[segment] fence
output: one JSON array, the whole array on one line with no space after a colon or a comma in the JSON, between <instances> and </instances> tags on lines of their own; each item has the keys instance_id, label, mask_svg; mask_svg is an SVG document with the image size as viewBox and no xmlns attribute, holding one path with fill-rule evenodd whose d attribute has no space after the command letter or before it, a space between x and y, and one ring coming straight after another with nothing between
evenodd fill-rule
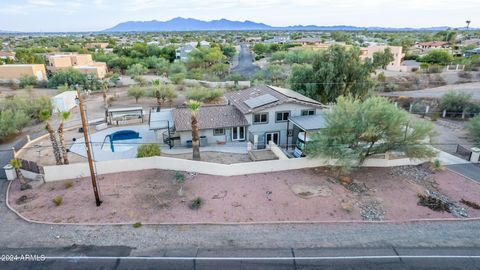
<instances>
[{"instance_id":1,"label":"fence","mask_svg":"<svg viewBox=\"0 0 480 270\"><path fill-rule=\"evenodd\" d=\"M456 153L461 156L465 159L469 161L471 160L472 155L472 151L469 149L459 144L457 144Z\"/></svg>"}]
</instances>

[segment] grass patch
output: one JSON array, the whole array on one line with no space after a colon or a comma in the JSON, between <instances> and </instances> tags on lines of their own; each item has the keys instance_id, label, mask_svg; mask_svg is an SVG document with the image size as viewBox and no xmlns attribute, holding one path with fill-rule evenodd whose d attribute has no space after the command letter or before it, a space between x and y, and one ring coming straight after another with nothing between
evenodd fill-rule
<instances>
[{"instance_id":1,"label":"grass patch","mask_svg":"<svg viewBox=\"0 0 480 270\"><path fill-rule=\"evenodd\" d=\"M143 225L142 224L141 222L137 222L133 224L132 227L135 228L139 228Z\"/></svg>"}]
</instances>

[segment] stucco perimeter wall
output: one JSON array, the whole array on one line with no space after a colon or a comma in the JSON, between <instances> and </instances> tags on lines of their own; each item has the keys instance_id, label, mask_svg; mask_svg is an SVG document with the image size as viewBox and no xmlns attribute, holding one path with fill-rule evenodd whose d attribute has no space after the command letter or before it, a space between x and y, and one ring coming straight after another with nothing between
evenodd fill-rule
<instances>
[{"instance_id":1,"label":"stucco perimeter wall","mask_svg":"<svg viewBox=\"0 0 480 270\"><path fill-rule=\"evenodd\" d=\"M334 160L300 158L252 162L232 164L222 164L165 157L150 157L144 158L104 161L96 162L97 174L103 174L154 169L172 170L194 172L213 175L228 176L262 173L318 167L334 164ZM44 169L46 182L72 179L89 176L89 172L88 163L78 163L74 164L57 166L45 166ZM378 159L372 159L366 160L364 166L369 167L387 167L405 165L416 165L425 161L405 159L392 160Z\"/></svg>"}]
</instances>

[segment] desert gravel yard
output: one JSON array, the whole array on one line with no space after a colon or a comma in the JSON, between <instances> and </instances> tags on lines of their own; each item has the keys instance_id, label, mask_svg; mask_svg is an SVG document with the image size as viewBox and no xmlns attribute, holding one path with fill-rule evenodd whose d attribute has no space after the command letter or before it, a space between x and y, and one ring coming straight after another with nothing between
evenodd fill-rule
<instances>
[{"instance_id":1,"label":"desert gravel yard","mask_svg":"<svg viewBox=\"0 0 480 270\"><path fill-rule=\"evenodd\" d=\"M472 205L468 206L460 202L462 199L478 204L480 200L480 184L448 171L434 173L425 166L415 167L379 168L363 169L354 173L350 178L334 178L334 174L319 168L262 174L227 177L185 173L184 196L178 196L179 185L175 183L175 171L151 170L103 175L98 178L103 204L99 207L95 206L90 179L86 178L38 185L29 190L20 191L18 180L12 183L9 193L9 204L23 216L31 220L58 223L212 223L341 221L383 220L402 221L417 219L456 218L452 213L436 211L417 204L419 200L417 194L423 192L427 189L440 193L468 213L468 217L480 217L480 211ZM198 210L189 209L189 202L200 196L204 202ZM59 195L64 201L57 207L52 200Z\"/></svg>"}]
</instances>

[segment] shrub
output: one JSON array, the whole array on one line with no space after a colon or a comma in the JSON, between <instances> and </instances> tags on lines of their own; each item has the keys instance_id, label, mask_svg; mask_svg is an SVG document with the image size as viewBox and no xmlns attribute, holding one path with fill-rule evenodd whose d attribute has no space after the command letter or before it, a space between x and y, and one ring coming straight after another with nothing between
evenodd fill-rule
<instances>
[{"instance_id":1,"label":"shrub","mask_svg":"<svg viewBox=\"0 0 480 270\"><path fill-rule=\"evenodd\" d=\"M135 228L139 228L143 225L142 224L141 222L137 222L131 225L133 226L131 227Z\"/></svg>"},{"instance_id":2,"label":"shrub","mask_svg":"<svg viewBox=\"0 0 480 270\"><path fill-rule=\"evenodd\" d=\"M69 181L64 182L64 185L65 189L69 189L69 188L73 187L73 181L71 180L67 180Z\"/></svg>"},{"instance_id":3,"label":"shrub","mask_svg":"<svg viewBox=\"0 0 480 270\"><path fill-rule=\"evenodd\" d=\"M437 121L440 117L440 116L439 112L434 112L433 114L432 112L431 121Z\"/></svg>"},{"instance_id":4,"label":"shrub","mask_svg":"<svg viewBox=\"0 0 480 270\"><path fill-rule=\"evenodd\" d=\"M48 82L48 86L51 88L55 88L61 85L65 85L66 84L70 86L79 85L85 86L86 82L86 78L87 76L81 72L72 68L67 68L69 69L63 69L56 71L54 75L50 78Z\"/></svg>"},{"instance_id":5,"label":"shrub","mask_svg":"<svg viewBox=\"0 0 480 270\"><path fill-rule=\"evenodd\" d=\"M148 157L156 156L160 156L161 155L161 151L159 145L155 143L152 143L148 144L144 144L139 146L137 150L137 158Z\"/></svg>"},{"instance_id":6,"label":"shrub","mask_svg":"<svg viewBox=\"0 0 480 270\"><path fill-rule=\"evenodd\" d=\"M136 103L138 103L139 98L146 95L146 94L145 90L140 87L136 85L135 85L133 86L132 86L128 89L127 94L128 96L136 98L135 99Z\"/></svg>"},{"instance_id":7,"label":"shrub","mask_svg":"<svg viewBox=\"0 0 480 270\"><path fill-rule=\"evenodd\" d=\"M444 170L444 168L441 162L437 159L436 158L433 162L433 164L432 164L435 171L439 172Z\"/></svg>"},{"instance_id":8,"label":"shrub","mask_svg":"<svg viewBox=\"0 0 480 270\"><path fill-rule=\"evenodd\" d=\"M131 65L126 71L126 75L133 77L141 75L145 75L148 71L148 70L144 65L140 64L136 63L138 64Z\"/></svg>"},{"instance_id":9,"label":"shrub","mask_svg":"<svg viewBox=\"0 0 480 270\"><path fill-rule=\"evenodd\" d=\"M193 210L197 210L200 209L203 204L203 199L200 197L196 197L196 198L191 201L190 200L189 207L189 208Z\"/></svg>"},{"instance_id":10,"label":"shrub","mask_svg":"<svg viewBox=\"0 0 480 270\"><path fill-rule=\"evenodd\" d=\"M22 75L19 80L19 87L23 89L24 88L30 85L30 86L34 86L37 85L37 78L35 76L31 75Z\"/></svg>"},{"instance_id":11,"label":"shrub","mask_svg":"<svg viewBox=\"0 0 480 270\"><path fill-rule=\"evenodd\" d=\"M450 91L442 96L440 103L440 107L442 110L446 110L448 112L454 112L459 113L464 111L467 107L473 95L469 93L459 92Z\"/></svg>"},{"instance_id":12,"label":"shrub","mask_svg":"<svg viewBox=\"0 0 480 270\"><path fill-rule=\"evenodd\" d=\"M184 80L186 76L185 73L177 73L175 74L169 76L169 77L171 81L175 84L181 84Z\"/></svg>"},{"instance_id":13,"label":"shrub","mask_svg":"<svg viewBox=\"0 0 480 270\"><path fill-rule=\"evenodd\" d=\"M30 122L30 118L26 114L24 111L19 111L15 112L9 109L0 111L0 142L4 140L8 136L20 132L22 128Z\"/></svg>"},{"instance_id":14,"label":"shrub","mask_svg":"<svg viewBox=\"0 0 480 270\"><path fill-rule=\"evenodd\" d=\"M175 181L180 184L182 184L185 180L185 176L182 172L178 171L176 171L175 174Z\"/></svg>"},{"instance_id":15,"label":"shrub","mask_svg":"<svg viewBox=\"0 0 480 270\"><path fill-rule=\"evenodd\" d=\"M147 85L148 83L146 79L141 76L136 76L134 77L133 78L133 79L138 85L142 87Z\"/></svg>"},{"instance_id":16,"label":"shrub","mask_svg":"<svg viewBox=\"0 0 480 270\"><path fill-rule=\"evenodd\" d=\"M63 197L61 196L55 196L52 200L52 201L55 205L56 206L60 206L63 202Z\"/></svg>"},{"instance_id":17,"label":"shrub","mask_svg":"<svg viewBox=\"0 0 480 270\"><path fill-rule=\"evenodd\" d=\"M480 146L480 115L477 115L477 116L469 120L469 121L466 126L469 132L473 138L477 146Z\"/></svg>"},{"instance_id":18,"label":"shrub","mask_svg":"<svg viewBox=\"0 0 480 270\"><path fill-rule=\"evenodd\" d=\"M211 102L223 96L223 90L218 88L216 89L209 89L202 87L196 87L187 91L186 96L186 98L190 100L194 100L204 102Z\"/></svg>"}]
</instances>

